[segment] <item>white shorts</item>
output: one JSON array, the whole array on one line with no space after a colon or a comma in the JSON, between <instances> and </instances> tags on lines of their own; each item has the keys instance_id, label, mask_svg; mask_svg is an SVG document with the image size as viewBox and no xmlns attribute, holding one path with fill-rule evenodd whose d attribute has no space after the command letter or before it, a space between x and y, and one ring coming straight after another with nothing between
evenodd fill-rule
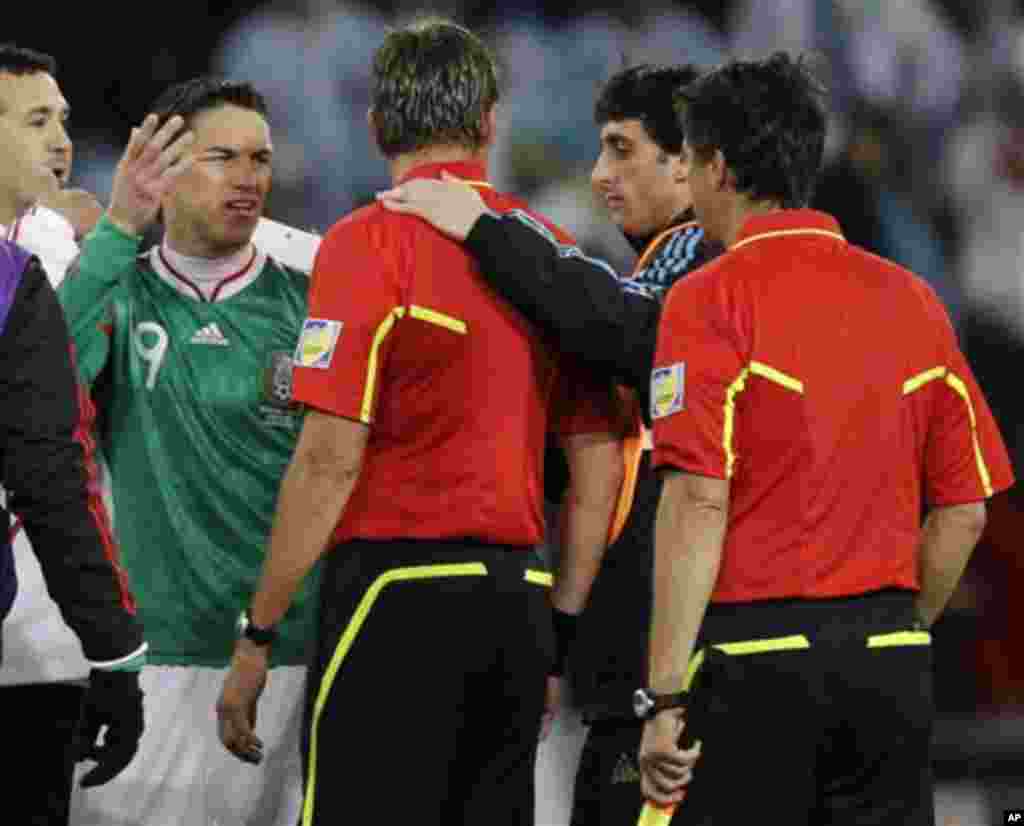
<instances>
[{"instance_id":1,"label":"white shorts","mask_svg":"<svg viewBox=\"0 0 1024 826\"><path fill-rule=\"evenodd\" d=\"M296 666L272 668L259 704L256 731L264 744L264 759L259 765L243 763L228 751L219 740L215 707L227 669L177 666L145 666L140 679L144 694L145 729L136 758L122 773L105 785L83 790L77 783L94 762L79 763L71 796L70 826L295 826L299 821L302 799L300 736L303 714L306 667Z\"/></svg>"}]
</instances>

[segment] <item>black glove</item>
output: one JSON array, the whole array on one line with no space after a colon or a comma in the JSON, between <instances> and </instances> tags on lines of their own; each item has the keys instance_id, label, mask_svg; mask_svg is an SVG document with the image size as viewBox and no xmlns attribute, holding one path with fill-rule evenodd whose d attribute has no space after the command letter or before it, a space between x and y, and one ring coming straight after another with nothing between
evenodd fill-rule
<instances>
[{"instance_id":1,"label":"black glove","mask_svg":"<svg viewBox=\"0 0 1024 826\"><path fill-rule=\"evenodd\" d=\"M139 685L139 671L110 671L92 668L75 743L75 761L94 760L99 763L82 778L80 785L85 788L104 784L121 772L133 760L144 727L143 716L143 693ZM101 729L106 727L102 745L97 744Z\"/></svg>"}]
</instances>

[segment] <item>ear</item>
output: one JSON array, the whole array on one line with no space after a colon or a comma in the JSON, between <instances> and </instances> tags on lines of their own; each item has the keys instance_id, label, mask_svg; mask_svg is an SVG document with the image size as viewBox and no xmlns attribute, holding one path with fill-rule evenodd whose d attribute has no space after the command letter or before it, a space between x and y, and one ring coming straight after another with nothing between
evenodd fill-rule
<instances>
[{"instance_id":1,"label":"ear","mask_svg":"<svg viewBox=\"0 0 1024 826\"><path fill-rule=\"evenodd\" d=\"M685 183L689 177L689 166L683 153L674 154L668 153L669 164L673 182L677 184Z\"/></svg>"},{"instance_id":2,"label":"ear","mask_svg":"<svg viewBox=\"0 0 1024 826\"><path fill-rule=\"evenodd\" d=\"M497 103L481 116L480 130L483 146L489 146L494 142L497 131Z\"/></svg>"},{"instance_id":3,"label":"ear","mask_svg":"<svg viewBox=\"0 0 1024 826\"><path fill-rule=\"evenodd\" d=\"M720 191L731 188L735 189L735 178L726 161L723 154L720 149L715 149L710 162L712 176L712 180L716 188Z\"/></svg>"},{"instance_id":4,"label":"ear","mask_svg":"<svg viewBox=\"0 0 1024 826\"><path fill-rule=\"evenodd\" d=\"M378 120L378 115L372 106L367 109L366 116L367 126L374 146L383 153L380 147Z\"/></svg>"}]
</instances>

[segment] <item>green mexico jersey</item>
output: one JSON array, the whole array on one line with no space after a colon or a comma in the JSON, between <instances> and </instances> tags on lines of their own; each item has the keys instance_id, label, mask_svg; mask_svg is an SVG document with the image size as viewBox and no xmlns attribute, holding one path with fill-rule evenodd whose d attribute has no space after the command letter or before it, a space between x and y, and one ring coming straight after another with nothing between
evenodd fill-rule
<instances>
[{"instance_id":1,"label":"green mexico jersey","mask_svg":"<svg viewBox=\"0 0 1024 826\"><path fill-rule=\"evenodd\" d=\"M258 254L236 292L211 302L185 293L169 277L158 247L140 257L137 240L122 234L104 219L89 237L58 293L74 340L80 376L92 389L98 412L99 443L111 475L116 531L154 664L225 666L235 644L235 620L250 598L260 574L281 479L293 452L301 424L301 409L291 401L291 361L307 306L308 277ZM293 601L273 650L274 664L302 664L314 631L316 569Z\"/></svg>"}]
</instances>

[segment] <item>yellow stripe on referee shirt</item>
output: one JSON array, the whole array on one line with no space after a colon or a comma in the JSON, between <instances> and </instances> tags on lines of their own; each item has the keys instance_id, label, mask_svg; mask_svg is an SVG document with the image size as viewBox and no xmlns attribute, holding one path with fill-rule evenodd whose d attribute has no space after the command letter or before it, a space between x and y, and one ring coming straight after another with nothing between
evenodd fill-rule
<instances>
[{"instance_id":1,"label":"yellow stripe on referee shirt","mask_svg":"<svg viewBox=\"0 0 1024 826\"><path fill-rule=\"evenodd\" d=\"M800 394L804 393L804 386L802 382L788 375L777 369L758 361L752 361L749 367L751 374L759 376L780 385L785 388Z\"/></svg>"},{"instance_id":2,"label":"yellow stripe on referee shirt","mask_svg":"<svg viewBox=\"0 0 1024 826\"><path fill-rule=\"evenodd\" d=\"M379 350L385 339L392 330L397 319L403 317L406 311L404 307L395 307L378 326L373 339L368 360L367 374L360 416L362 422L366 424L370 423L377 381Z\"/></svg>"},{"instance_id":3,"label":"yellow stripe on referee shirt","mask_svg":"<svg viewBox=\"0 0 1024 826\"><path fill-rule=\"evenodd\" d=\"M947 372L945 379L947 384L960 396L967 406L971 425L973 445L977 468L986 497L991 497L994 492L989 471L983 457L978 436L977 423L974 408L966 384L957 376L951 372Z\"/></svg>"},{"instance_id":4,"label":"yellow stripe on referee shirt","mask_svg":"<svg viewBox=\"0 0 1024 826\"><path fill-rule=\"evenodd\" d=\"M726 460L725 469L725 475L728 480L732 477L736 459L733 443L735 420L735 398L745 387L746 380L749 375L749 368L744 368L733 382L727 387L724 409L723 436L723 446Z\"/></svg>"},{"instance_id":5,"label":"yellow stripe on referee shirt","mask_svg":"<svg viewBox=\"0 0 1024 826\"><path fill-rule=\"evenodd\" d=\"M727 480L732 477L737 456L734 447L735 413L735 397L745 389L747 378L752 374L758 376L799 394L804 394L804 386L803 382L771 366L759 361L751 361L749 365L743 369L727 389L724 407L723 438L723 447L726 459L725 472Z\"/></svg>"},{"instance_id":6,"label":"yellow stripe on referee shirt","mask_svg":"<svg viewBox=\"0 0 1024 826\"><path fill-rule=\"evenodd\" d=\"M336 647L319 686L314 707L311 731L307 787L303 810L302 826L311 826L315 802L318 736L318 724L335 679L342 664L372 608L384 588L395 582L466 576L485 576L488 572L487 567L481 562L428 565L394 569L383 573L372 583L358 604Z\"/></svg>"},{"instance_id":7,"label":"yellow stripe on referee shirt","mask_svg":"<svg viewBox=\"0 0 1024 826\"><path fill-rule=\"evenodd\" d=\"M991 497L994 491L989 470L983 456L978 435L976 415L967 385L961 378L944 366L938 366L923 372L904 382L903 389L903 395L909 395L919 390L931 382L937 380L943 380L963 401L967 408L971 427L972 443L977 470L986 496Z\"/></svg>"},{"instance_id":8,"label":"yellow stripe on referee shirt","mask_svg":"<svg viewBox=\"0 0 1024 826\"><path fill-rule=\"evenodd\" d=\"M395 307L378 326L372 342L368 362L367 375L360 414L361 421L366 424L370 424L376 388L378 373L379 350L387 336L392 330L397 320L405 316L406 307ZM410 317L445 328L453 332L464 335L468 332L467 323L461 320L429 308L412 304L409 308Z\"/></svg>"},{"instance_id":9,"label":"yellow stripe on referee shirt","mask_svg":"<svg viewBox=\"0 0 1024 826\"><path fill-rule=\"evenodd\" d=\"M442 327L463 335L467 334L468 330L466 322L431 309L417 305L410 305L410 317L418 319Z\"/></svg>"}]
</instances>

